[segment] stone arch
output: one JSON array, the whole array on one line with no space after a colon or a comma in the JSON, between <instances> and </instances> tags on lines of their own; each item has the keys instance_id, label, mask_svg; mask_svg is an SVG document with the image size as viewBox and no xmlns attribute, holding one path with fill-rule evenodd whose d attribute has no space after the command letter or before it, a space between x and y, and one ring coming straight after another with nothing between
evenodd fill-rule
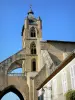
<instances>
[{"instance_id":1,"label":"stone arch","mask_svg":"<svg viewBox=\"0 0 75 100\"><path fill-rule=\"evenodd\" d=\"M1 100L4 95L10 92L12 92L16 94L20 99L20 100L24 100L24 98L22 94L20 93L18 89L16 89L16 87L12 85L7 87L1 92L0 96L0 100Z\"/></svg>"},{"instance_id":2,"label":"stone arch","mask_svg":"<svg viewBox=\"0 0 75 100\"><path fill-rule=\"evenodd\" d=\"M30 44L30 48L31 54L36 54L36 46L35 42L33 42Z\"/></svg>"},{"instance_id":3,"label":"stone arch","mask_svg":"<svg viewBox=\"0 0 75 100\"><path fill-rule=\"evenodd\" d=\"M14 64L16 64L22 66L23 59L24 60L25 60L25 56L24 52L23 54L24 50L22 51L21 49L21 52L19 52L11 56L5 60L0 63L0 67L1 71L5 73L6 75L7 73L7 71L12 69L12 67L10 67ZM21 53L22 53L22 54L21 55ZM13 66L13 68L14 68L14 67ZM17 66L17 68L18 68L18 67Z\"/></svg>"},{"instance_id":4,"label":"stone arch","mask_svg":"<svg viewBox=\"0 0 75 100\"><path fill-rule=\"evenodd\" d=\"M17 61L11 63L7 70L7 73L12 71L13 70L18 68L22 68L22 62L19 61L21 60L17 60Z\"/></svg>"}]
</instances>

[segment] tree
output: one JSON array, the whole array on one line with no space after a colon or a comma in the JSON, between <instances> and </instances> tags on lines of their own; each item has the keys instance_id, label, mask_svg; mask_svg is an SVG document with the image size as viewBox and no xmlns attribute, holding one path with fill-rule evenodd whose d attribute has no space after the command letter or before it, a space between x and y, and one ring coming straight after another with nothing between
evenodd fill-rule
<instances>
[{"instance_id":1,"label":"tree","mask_svg":"<svg viewBox=\"0 0 75 100\"><path fill-rule=\"evenodd\" d=\"M75 90L70 90L64 95L66 96L66 100L75 100Z\"/></svg>"}]
</instances>

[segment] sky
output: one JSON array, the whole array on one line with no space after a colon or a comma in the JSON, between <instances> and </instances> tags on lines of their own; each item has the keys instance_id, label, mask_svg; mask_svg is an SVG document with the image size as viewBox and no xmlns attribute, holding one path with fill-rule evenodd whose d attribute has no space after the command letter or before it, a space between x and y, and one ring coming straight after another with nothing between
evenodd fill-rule
<instances>
[{"instance_id":1,"label":"sky","mask_svg":"<svg viewBox=\"0 0 75 100\"><path fill-rule=\"evenodd\" d=\"M1 100L16 100L20 100L18 96L12 92L10 92L6 94ZM9 98L10 96L10 99Z\"/></svg>"},{"instance_id":2,"label":"sky","mask_svg":"<svg viewBox=\"0 0 75 100\"><path fill-rule=\"evenodd\" d=\"M42 36L43 40L53 40L70 41L75 41L75 0L0 0L0 61L1 61L14 54L17 52L22 49L22 39L21 35L22 27L24 23L24 19L26 18L28 10L29 10L29 7L32 3L32 8L34 12L34 15L36 18L40 16L42 20Z\"/></svg>"}]
</instances>

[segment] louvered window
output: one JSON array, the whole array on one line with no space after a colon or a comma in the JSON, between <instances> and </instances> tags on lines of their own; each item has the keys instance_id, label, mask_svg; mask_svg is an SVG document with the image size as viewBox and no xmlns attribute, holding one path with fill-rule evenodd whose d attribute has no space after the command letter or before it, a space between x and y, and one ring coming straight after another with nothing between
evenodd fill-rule
<instances>
[{"instance_id":1,"label":"louvered window","mask_svg":"<svg viewBox=\"0 0 75 100\"><path fill-rule=\"evenodd\" d=\"M30 46L31 52L31 54L36 54L36 46L34 42L32 42Z\"/></svg>"},{"instance_id":2,"label":"louvered window","mask_svg":"<svg viewBox=\"0 0 75 100\"><path fill-rule=\"evenodd\" d=\"M36 37L36 35L35 28L33 26L30 31L30 36L32 37Z\"/></svg>"}]
</instances>

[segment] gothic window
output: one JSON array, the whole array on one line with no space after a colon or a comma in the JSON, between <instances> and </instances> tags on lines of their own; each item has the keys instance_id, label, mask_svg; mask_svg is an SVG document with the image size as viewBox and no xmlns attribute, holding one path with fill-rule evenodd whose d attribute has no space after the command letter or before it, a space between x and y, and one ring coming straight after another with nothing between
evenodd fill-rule
<instances>
[{"instance_id":1,"label":"gothic window","mask_svg":"<svg viewBox=\"0 0 75 100\"><path fill-rule=\"evenodd\" d=\"M36 35L35 28L33 26L30 31L30 37L36 37Z\"/></svg>"},{"instance_id":2,"label":"gothic window","mask_svg":"<svg viewBox=\"0 0 75 100\"><path fill-rule=\"evenodd\" d=\"M34 58L32 61L32 71L36 71L36 60Z\"/></svg>"},{"instance_id":3,"label":"gothic window","mask_svg":"<svg viewBox=\"0 0 75 100\"><path fill-rule=\"evenodd\" d=\"M31 54L36 54L36 46L34 42L33 43L32 42L30 46L31 52Z\"/></svg>"}]
</instances>

